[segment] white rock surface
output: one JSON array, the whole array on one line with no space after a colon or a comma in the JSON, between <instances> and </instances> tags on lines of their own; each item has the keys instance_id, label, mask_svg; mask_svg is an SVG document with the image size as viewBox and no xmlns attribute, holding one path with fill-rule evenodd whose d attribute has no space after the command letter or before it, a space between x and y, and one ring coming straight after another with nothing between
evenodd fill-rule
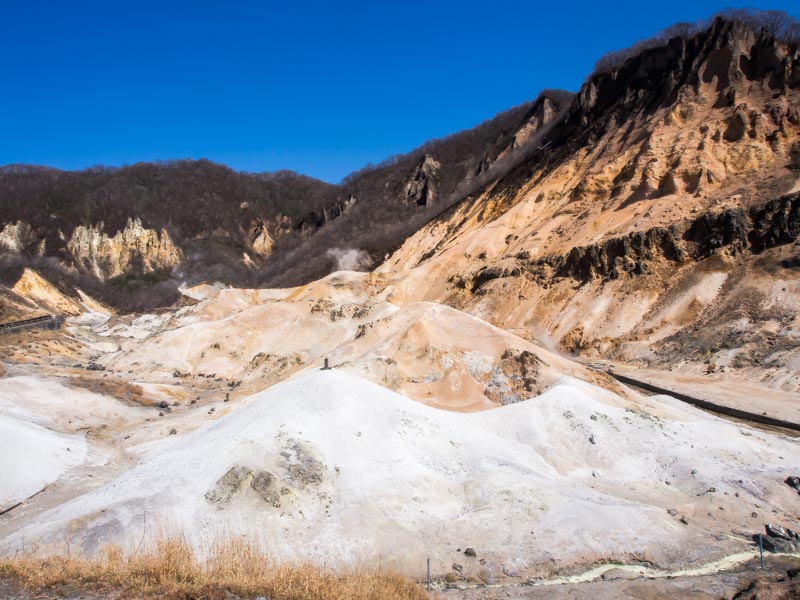
<instances>
[{"instance_id":1,"label":"white rock surface","mask_svg":"<svg viewBox=\"0 0 800 600\"><path fill-rule=\"evenodd\" d=\"M38 492L46 485L57 479L71 468L83 463L87 454L87 446L83 435L71 435L58 433L30 422L0 414L0 511L5 510Z\"/></svg>"},{"instance_id":2,"label":"white rock surface","mask_svg":"<svg viewBox=\"0 0 800 600\"><path fill-rule=\"evenodd\" d=\"M262 543L276 558L335 562L379 559L418 572L429 555L437 572L448 572L453 562L465 563L466 572L507 567L527 576L604 560L649 560L657 564L671 565L714 558L746 546L729 533L750 514L754 502L782 512L782 478L800 460L800 448L794 440L746 429L660 396L633 402L566 376L544 394L528 401L480 413L463 414L425 406L350 373L334 370L302 374L246 399L243 407L191 433L171 437L146 454L143 462L113 482L43 514L2 543L10 551L25 538L60 543L66 531L72 531L72 541L91 553L107 542L134 544L165 533L180 532L201 549L220 537L241 535ZM230 470L244 467L241 488L226 492L217 484ZM263 471L271 474L274 496L266 500L250 483ZM470 559L459 552L470 545L479 555ZM678 522L681 515L688 515L690 527ZM674 506L680 512L677 519L666 512Z\"/></svg>"}]
</instances>

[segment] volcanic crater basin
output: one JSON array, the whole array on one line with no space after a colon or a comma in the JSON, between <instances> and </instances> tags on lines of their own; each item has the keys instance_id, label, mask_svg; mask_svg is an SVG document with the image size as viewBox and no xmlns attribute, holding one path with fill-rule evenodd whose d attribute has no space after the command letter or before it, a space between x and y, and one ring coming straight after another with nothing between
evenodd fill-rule
<instances>
[{"instance_id":1,"label":"volcanic crater basin","mask_svg":"<svg viewBox=\"0 0 800 600\"><path fill-rule=\"evenodd\" d=\"M13 552L32 539L56 547L68 540L71 548L94 554L107 542L130 548L163 535L181 534L201 552L219 539L240 535L260 545L278 560L357 564L377 560L421 576L429 556L434 574L443 576L459 564L459 577L524 578L571 572L602 562L643 563L666 569L699 564L753 548L750 537L770 521L793 525L798 495L782 482L800 459L800 446L796 440L727 422L663 396L623 398L609 391L566 376L532 399L481 413L459 413L426 406L351 373L335 369L307 371L242 400L239 408L188 433L171 436L141 451L142 461L115 480L50 510L26 513L3 524L2 552Z\"/></svg>"}]
</instances>

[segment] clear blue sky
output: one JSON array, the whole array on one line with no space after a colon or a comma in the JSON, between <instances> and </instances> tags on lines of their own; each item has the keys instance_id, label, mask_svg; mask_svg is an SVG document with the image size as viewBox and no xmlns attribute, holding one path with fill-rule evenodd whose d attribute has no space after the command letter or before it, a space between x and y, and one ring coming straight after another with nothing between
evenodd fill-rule
<instances>
[{"instance_id":1,"label":"clear blue sky","mask_svg":"<svg viewBox=\"0 0 800 600\"><path fill-rule=\"evenodd\" d=\"M205 157L250 172L288 168L333 182L367 163L409 150L428 139L470 127L504 109L535 97L542 88L577 89L600 54L629 45L677 21L695 21L728 6L746 6L750 3L673 0L666 2L606 2L402 1L168 1L0 0L0 164L33 163L74 170L97 164L116 165L156 159ZM775 2L758 8L782 9L798 17L800 6L794 2Z\"/></svg>"}]
</instances>

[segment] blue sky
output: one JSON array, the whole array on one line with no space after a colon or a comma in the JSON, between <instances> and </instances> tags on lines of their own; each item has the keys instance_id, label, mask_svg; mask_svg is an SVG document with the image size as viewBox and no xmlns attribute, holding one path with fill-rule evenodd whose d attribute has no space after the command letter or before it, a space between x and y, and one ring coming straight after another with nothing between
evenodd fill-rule
<instances>
[{"instance_id":1,"label":"blue sky","mask_svg":"<svg viewBox=\"0 0 800 600\"><path fill-rule=\"evenodd\" d=\"M118 165L146 160L205 157L248 172L291 169L333 182L366 164L413 148L426 140L470 127L511 106L534 98L543 87L577 90L599 55L631 44L677 21L696 21L728 6L752 6L748 3L673 0L669 2L494 2L340 1L317 2L229 1L156 2L0 0L0 50L4 63L0 79L0 164L32 163L74 170L97 164ZM797 2L774 2L757 8L779 9L800 17Z\"/></svg>"}]
</instances>

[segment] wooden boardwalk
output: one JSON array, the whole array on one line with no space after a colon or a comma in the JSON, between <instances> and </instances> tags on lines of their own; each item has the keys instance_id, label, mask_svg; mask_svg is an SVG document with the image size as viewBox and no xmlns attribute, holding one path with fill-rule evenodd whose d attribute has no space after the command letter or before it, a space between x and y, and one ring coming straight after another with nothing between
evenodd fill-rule
<instances>
[{"instance_id":1,"label":"wooden boardwalk","mask_svg":"<svg viewBox=\"0 0 800 600\"><path fill-rule=\"evenodd\" d=\"M27 319L8 322L4 323L0 323L0 334L8 333L35 328L48 329L59 329L63 323L64 317L52 314L44 316Z\"/></svg>"},{"instance_id":2,"label":"wooden boardwalk","mask_svg":"<svg viewBox=\"0 0 800 600\"><path fill-rule=\"evenodd\" d=\"M611 369L605 367L603 370L618 381L656 394L668 395L679 400L711 412L769 426L796 431L800 431L800 423L788 421L784 419L776 418L755 412L729 406L707 399L702 399L652 384L648 382L615 372Z\"/></svg>"}]
</instances>

